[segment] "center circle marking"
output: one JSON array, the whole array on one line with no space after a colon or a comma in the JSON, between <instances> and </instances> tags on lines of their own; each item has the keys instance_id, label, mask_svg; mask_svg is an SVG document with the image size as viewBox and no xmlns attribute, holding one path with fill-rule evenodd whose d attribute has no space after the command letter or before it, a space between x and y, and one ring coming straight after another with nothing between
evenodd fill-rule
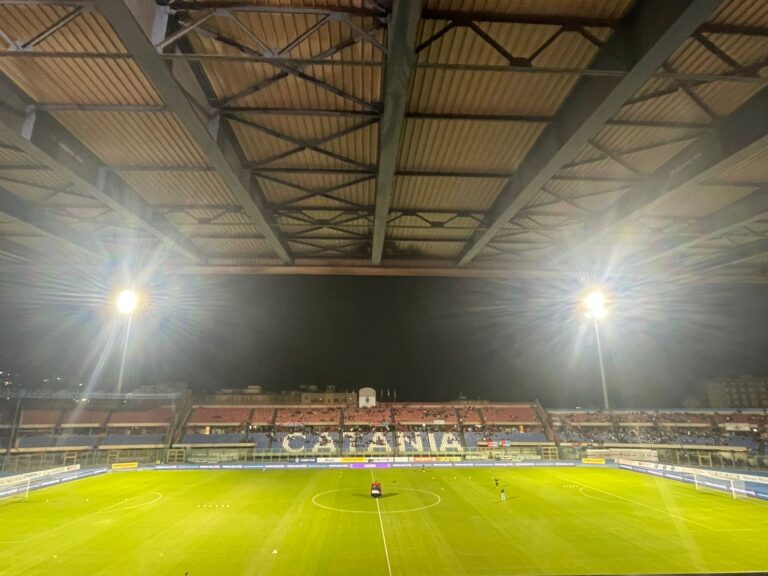
<instances>
[{"instance_id":1,"label":"center circle marking","mask_svg":"<svg viewBox=\"0 0 768 576\"><path fill-rule=\"evenodd\" d=\"M339 512L363 514L380 514L375 510L357 510L333 507L319 503L317 499L329 494L343 492L352 492L351 490L345 489L336 489L319 493L312 497L312 502L314 505L327 510ZM434 502L424 506L390 511L381 510L381 515L389 514L408 513L422 511L436 506L440 504L442 499L439 495L429 491L409 488L399 488L400 491L406 491L417 492L430 495L435 498Z\"/></svg>"}]
</instances>

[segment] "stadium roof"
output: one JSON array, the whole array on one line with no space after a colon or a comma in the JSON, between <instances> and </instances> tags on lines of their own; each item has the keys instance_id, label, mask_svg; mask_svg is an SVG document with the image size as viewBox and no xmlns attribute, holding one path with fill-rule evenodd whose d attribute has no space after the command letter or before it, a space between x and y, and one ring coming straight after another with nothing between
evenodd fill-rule
<instances>
[{"instance_id":1,"label":"stadium roof","mask_svg":"<svg viewBox=\"0 0 768 576\"><path fill-rule=\"evenodd\" d=\"M635 275L768 281L768 3L763 0L268 0L260 1L0 0L0 262L7 264L89 265L109 261L163 258L164 267L182 272L419 274L486 276L557 274L610 267Z\"/></svg>"}]
</instances>

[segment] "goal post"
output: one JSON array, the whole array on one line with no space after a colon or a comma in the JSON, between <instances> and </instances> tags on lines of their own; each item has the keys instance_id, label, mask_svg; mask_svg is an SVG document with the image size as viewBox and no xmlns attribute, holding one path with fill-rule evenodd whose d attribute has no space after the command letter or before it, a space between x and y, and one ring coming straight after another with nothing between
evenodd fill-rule
<instances>
[{"instance_id":1,"label":"goal post","mask_svg":"<svg viewBox=\"0 0 768 576\"><path fill-rule=\"evenodd\" d=\"M707 491L712 490L730 494L734 499L747 497L746 483L743 480L732 478L717 477L707 473L693 473L694 484L697 491Z\"/></svg>"},{"instance_id":2,"label":"goal post","mask_svg":"<svg viewBox=\"0 0 768 576\"><path fill-rule=\"evenodd\" d=\"M17 481L0 486L0 501L7 500L26 500L29 494L32 478L25 478Z\"/></svg>"}]
</instances>

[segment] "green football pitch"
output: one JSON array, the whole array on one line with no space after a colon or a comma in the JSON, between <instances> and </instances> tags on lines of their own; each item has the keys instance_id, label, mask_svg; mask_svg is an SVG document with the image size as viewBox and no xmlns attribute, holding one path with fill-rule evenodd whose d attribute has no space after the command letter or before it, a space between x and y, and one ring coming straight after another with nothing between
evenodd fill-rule
<instances>
[{"instance_id":1,"label":"green football pitch","mask_svg":"<svg viewBox=\"0 0 768 576\"><path fill-rule=\"evenodd\" d=\"M152 471L114 473L29 493L28 499L0 502L0 575L185 575L189 576L351 574L370 576L431 575L473 575L751 571L768 570L768 503L711 492L697 492L693 486L626 471L594 468L381 469L374 474L382 484L385 496L377 501L369 497L370 470ZM499 496L502 486L507 497L504 503Z\"/></svg>"}]
</instances>

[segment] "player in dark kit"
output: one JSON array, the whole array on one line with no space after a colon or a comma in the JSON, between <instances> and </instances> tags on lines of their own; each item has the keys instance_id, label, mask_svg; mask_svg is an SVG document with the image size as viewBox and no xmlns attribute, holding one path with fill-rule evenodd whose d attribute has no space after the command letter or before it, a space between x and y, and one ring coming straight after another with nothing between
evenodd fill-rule
<instances>
[{"instance_id":1,"label":"player in dark kit","mask_svg":"<svg viewBox=\"0 0 768 576\"><path fill-rule=\"evenodd\" d=\"M498 487L499 483L499 482L498 478L494 478L495 486L496 487Z\"/></svg>"},{"instance_id":2,"label":"player in dark kit","mask_svg":"<svg viewBox=\"0 0 768 576\"><path fill-rule=\"evenodd\" d=\"M381 483L379 482L374 481L371 485L371 491L370 493L372 498L378 498L382 496Z\"/></svg>"}]
</instances>

